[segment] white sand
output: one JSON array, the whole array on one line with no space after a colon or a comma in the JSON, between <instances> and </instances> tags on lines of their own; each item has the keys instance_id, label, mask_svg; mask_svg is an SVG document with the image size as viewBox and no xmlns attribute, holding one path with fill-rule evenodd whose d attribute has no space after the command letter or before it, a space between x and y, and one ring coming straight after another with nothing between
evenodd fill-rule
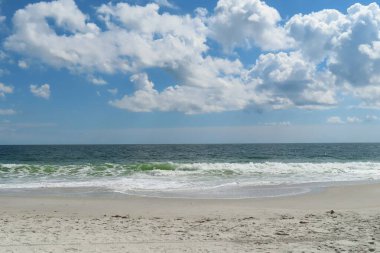
<instances>
[{"instance_id":1,"label":"white sand","mask_svg":"<svg viewBox=\"0 0 380 253\"><path fill-rule=\"evenodd\" d=\"M380 252L380 184L334 187L322 192L298 196L276 198L233 200L209 200L167 199L112 196L104 197L50 197L41 195L15 196L0 195L0 252L345 252Z\"/></svg>"}]
</instances>

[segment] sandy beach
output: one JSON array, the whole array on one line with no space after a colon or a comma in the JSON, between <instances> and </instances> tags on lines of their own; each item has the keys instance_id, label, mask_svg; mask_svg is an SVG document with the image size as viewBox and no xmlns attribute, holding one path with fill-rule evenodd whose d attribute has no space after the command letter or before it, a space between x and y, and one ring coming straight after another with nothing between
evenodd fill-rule
<instances>
[{"instance_id":1,"label":"sandy beach","mask_svg":"<svg viewBox=\"0 0 380 253\"><path fill-rule=\"evenodd\" d=\"M380 250L380 184L331 187L320 192L296 196L258 199L224 200L171 199L136 197L127 197L119 195L92 197L58 197L40 194L32 194L25 196L21 194L0 194L0 252L375 252Z\"/></svg>"}]
</instances>

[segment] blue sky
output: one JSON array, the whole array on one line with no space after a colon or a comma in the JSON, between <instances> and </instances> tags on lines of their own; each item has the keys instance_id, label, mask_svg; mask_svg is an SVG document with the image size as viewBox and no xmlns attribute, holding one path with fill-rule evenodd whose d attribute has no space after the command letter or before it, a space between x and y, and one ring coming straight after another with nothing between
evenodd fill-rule
<instances>
[{"instance_id":1,"label":"blue sky","mask_svg":"<svg viewBox=\"0 0 380 253\"><path fill-rule=\"evenodd\" d=\"M380 34L380 8L377 1L360 1L296 0L289 2L274 0L167 1L163 0L112 1L96 0L19 1L1 0L0 5L0 144L137 143L319 142L380 142Z\"/></svg>"}]
</instances>

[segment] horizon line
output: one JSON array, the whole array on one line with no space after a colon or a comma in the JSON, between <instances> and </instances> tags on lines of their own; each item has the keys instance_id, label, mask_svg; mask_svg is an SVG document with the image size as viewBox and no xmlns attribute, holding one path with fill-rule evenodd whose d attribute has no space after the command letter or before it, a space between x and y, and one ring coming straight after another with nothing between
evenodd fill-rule
<instances>
[{"instance_id":1,"label":"horizon line","mask_svg":"<svg viewBox=\"0 0 380 253\"><path fill-rule=\"evenodd\" d=\"M261 145L272 144L276 145L276 144L280 145L287 144L380 144L380 141L368 142L357 142L352 142L253 142L241 143L237 142L225 143L172 143L60 143L62 144L57 143L53 144L45 143L37 144L39 143L25 144L0 144L0 146L90 146L95 145L99 146L124 145Z\"/></svg>"}]
</instances>

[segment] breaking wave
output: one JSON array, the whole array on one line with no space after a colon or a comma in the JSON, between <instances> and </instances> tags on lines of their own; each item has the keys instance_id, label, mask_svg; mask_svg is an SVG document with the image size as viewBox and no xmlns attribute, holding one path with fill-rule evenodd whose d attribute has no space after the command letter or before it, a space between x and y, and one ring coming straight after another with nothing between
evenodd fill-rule
<instances>
[{"instance_id":1,"label":"breaking wave","mask_svg":"<svg viewBox=\"0 0 380 253\"><path fill-rule=\"evenodd\" d=\"M25 164L0 164L0 189L26 189L49 188L94 187L109 191L125 193L148 192L202 191L212 191L226 189L235 189L247 187L289 185L287 186L309 183L320 183L380 180L380 162L350 162L340 163L336 162L322 163L283 163L279 162L245 163L164 163L113 164L115 163L72 165L47 165Z\"/></svg>"}]
</instances>

